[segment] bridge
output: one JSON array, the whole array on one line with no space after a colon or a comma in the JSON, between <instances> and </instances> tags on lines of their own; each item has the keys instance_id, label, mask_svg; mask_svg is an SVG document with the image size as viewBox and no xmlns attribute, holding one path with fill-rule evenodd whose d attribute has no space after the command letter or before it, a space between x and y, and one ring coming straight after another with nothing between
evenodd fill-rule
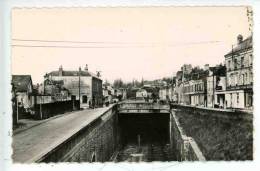
<instances>
[{"instance_id":1,"label":"bridge","mask_svg":"<svg viewBox=\"0 0 260 171\"><path fill-rule=\"evenodd\" d=\"M122 114L129 113L158 113L169 113L170 111L170 105L166 104L153 103L147 102L129 101L124 102L118 103L118 113Z\"/></svg>"}]
</instances>

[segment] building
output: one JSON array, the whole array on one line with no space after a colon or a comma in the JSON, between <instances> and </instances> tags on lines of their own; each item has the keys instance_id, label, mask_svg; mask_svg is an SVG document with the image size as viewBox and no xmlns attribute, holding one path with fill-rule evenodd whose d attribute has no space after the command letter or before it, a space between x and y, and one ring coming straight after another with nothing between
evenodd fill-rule
<instances>
[{"instance_id":1,"label":"building","mask_svg":"<svg viewBox=\"0 0 260 171\"><path fill-rule=\"evenodd\" d=\"M33 86L31 76L29 75L12 75L12 80L13 90L15 90L16 103L17 105L18 119L26 118L26 115L30 114L34 106L33 90Z\"/></svg>"},{"instance_id":2,"label":"building","mask_svg":"<svg viewBox=\"0 0 260 171\"><path fill-rule=\"evenodd\" d=\"M182 81L185 81L185 79L186 81L188 74L189 76L192 71L192 65L190 64L185 64L181 67L182 75Z\"/></svg>"},{"instance_id":3,"label":"building","mask_svg":"<svg viewBox=\"0 0 260 171\"><path fill-rule=\"evenodd\" d=\"M225 98L223 92L225 92L226 88L226 68L224 65L220 64L221 65L216 65L215 67L211 67L205 66L207 69L207 70L209 73L207 77L207 88L206 92L207 96L207 107L211 107L212 108L217 107L224 108L224 104Z\"/></svg>"},{"instance_id":4,"label":"building","mask_svg":"<svg viewBox=\"0 0 260 171\"><path fill-rule=\"evenodd\" d=\"M58 81L63 82L63 86L70 92L71 98L72 99L80 100L80 107L83 108L89 107L89 105L94 106L101 106L103 105L102 84L102 80L96 75L88 71L88 67L87 64L84 70L83 69L82 71L80 67L78 71L73 71L63 70L62 66L60 66L59 70L50 72L45 75L45 83L51 81Z\"/></svg>"},{"instance_id":5,"label":"building","mask_svg":"<svg viewBox=\"0 0 260 171\"><path fill-rule=\"evenodd\" d=\"M136 92L136 99L143 99L148 97L147 91L144 89L138 89Z\"/></svg>"},{"instance_id":6,"label":"building","mask_svg":"<svg viewBox=\"0 0 260 171\"><path fill-rule=\"evenodd\" d=\"M103 85L103 95L104 101L109 101L107 102L112 103L112 101L114 94L114 90L112 86L110 85Z\"/></svg>"},{"instance_id":7,"label":"building","mask_svg":"<svg viewBox=\"0 0 260 171\"><path fill-rule=\"evenodd\" d=\"M205 84L203 80L201 79L197 79L199 80L192 80L185 82L183 87L184 99L184 104L188 105L197 106L205 106Z\"/></svg>"},{"instance_id":8,"label":"building","mask_svg":"<svg viewBox=\"0 0 260 171\"><path fill-rule=\"evenodd\" d=\"M159 93L159 99L164 101L169 100L169 91L168 86L162 86L161 88L160 86Z\"/></svg>"},{"instance_id":9,"label":"building","mask_svg":"<svg viewBox=\"0 0 260 171\"><path fill-rule=\"evenodd\" d=\"M176 89L175 85L171 84L168 85L160 87L159 92L159 99L162 100L174 102L178 101L177 100L177 96Z\"/></svg>"},{"instance_id":10,"label":"building","mask_svg":"<svg viewBox=\"0 0 260 171\"><path fill-rule=\"evenodd\" d=\"M125 88L118 88L114 90L114 95L117 99L118 97L118 100L121 100L119 101L124 100L127 98L127 89Z\"/></svg>"},{"instance_id":11,"label":"building","mask_svg":"<svg viewBox=\"0 0 260 171\"><path fill-rule=\"evenodd\" d=\"M253 105L253 54L252 35L244 40L242 35L238 35L237 40L237 44L233 47L231 51L225 55L225 62L227 70L226 79L225 104L226 108L252 109Z\"/></svg>"},{"instance_id":12,"label":"building","mask_svg":"<svg viewBox=\"0 0 260 171\"><path fill-rule=\"evenodd\" d=\"M63 80L52 80L46 79L44 83L45 87L44 85L44 95L48 95L52 97L53 99L53 101L62 101L71 100L71 98L70 93L68 89L64 87L64 83Z\"/></svg>"}]
</instances>

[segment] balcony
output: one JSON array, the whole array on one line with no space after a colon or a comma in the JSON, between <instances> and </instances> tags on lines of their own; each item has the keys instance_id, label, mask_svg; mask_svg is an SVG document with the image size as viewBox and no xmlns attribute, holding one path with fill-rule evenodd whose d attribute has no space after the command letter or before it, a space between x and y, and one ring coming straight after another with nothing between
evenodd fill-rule
<instances>
[{"instance_id":1,"label":"balcony","mask_svg":"<svg viewBox=\"0 0 260 171\"><path fill-rule=\"evenodd\" d=\"M221 86L216 86L216 90L223 90L223 87Z\"/></svg>"},{"instance_id":2,"label":"balcony","mask_svg":"<svg viewBox=\"0 0 260 171\"><path fill-rule=\"evenodd\" d=\"M234 86L230 85L226 87L228 88L225 89L229 90L233 90L248 89L252 89L253 88L253 84L251 82L251 84L237 85L232 85Z\"/></svg>"}]
</instances>

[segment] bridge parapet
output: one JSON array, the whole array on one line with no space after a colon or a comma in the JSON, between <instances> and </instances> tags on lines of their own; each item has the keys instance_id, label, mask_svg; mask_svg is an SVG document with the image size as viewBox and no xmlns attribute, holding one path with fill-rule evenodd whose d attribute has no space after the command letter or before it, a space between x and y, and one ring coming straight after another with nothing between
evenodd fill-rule
<instances>
[{"instance_id":1,"label":"bridge parapet","mask_svg":"<svg viewBox=\"0 0 260 171\"><path fill-rule=\"evenodd\" d=\"M170 105L166 104L162 104L147 102L136 102L132 101L134 102L124 102L118 103L118 112L121 113L169 113L170 111Z\"/></svg>"}]
</instances>

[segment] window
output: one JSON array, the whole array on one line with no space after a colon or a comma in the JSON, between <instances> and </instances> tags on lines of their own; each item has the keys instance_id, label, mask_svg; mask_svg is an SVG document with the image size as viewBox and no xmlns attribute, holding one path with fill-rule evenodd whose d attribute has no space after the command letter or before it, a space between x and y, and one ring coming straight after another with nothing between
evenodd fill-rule
<instances>
[{"instance_id":1,"label":"window","mask_svg":"<svg viewBox=\"0 0 260 171\"><path fill-rule=\"evenodd\" d=\"M251 67L253 63L253 58L252 54L250 54L249 58L250 64Z\"/></svg>"},{"instance_id":2,"label":"window","mask_svg":"<svg viewBox=\"0 0 260 171\"><path fill-rule=\"evenodd\" d=\"M244 57L241 57L241 68L245 67L244 66Z\"/></svg>"},{"instance_id":3,"label":"window","mask_svg":"<svg viewBox=\"0 0 260 171\"><path fill-rule=\"evenodd\" d=\"M253 81L253 72L250 72L250 82L252 85Z\"/></svg>"},{"instance_id":4,"label":"window","mask_svg":"<svg viewBox=\"0 0 260 171\"><path fill-rule=\"evenodd\" d=\"M234 59L234 69L237 69L237 59Z\"/></svg>"},{"instance_id":5,"label":"window","mask_svg":"<svg viewBox=\"0 0 260 171\"><path fill-rule=\"evenodd\" d=\"M238 83L238 75L239 74L235 73L234 78L234 85L236 85L237 87Z\"/></svg>"},{"instance_id":6,"label":"window","mask_svg":"<svg viewBox=\"0 0 260 171\"><path fill-rule=\"evenodd\" d=\"M231 92L230 94L230 107L232 107L233 101L233 97Z\"/></svg>"},{"instance_id":7,"label":"window","mask_svg":"<svg viewBox=\"0 0 260 171\"><path fill-rule=\"evenodd\" d=\"M247 83L247 73L245 73L245 81L244 79L246 85Z\"/></svg>"},{"instance_id":8,"label":"window","mask_svg":"<svg viewBox=\"0 0 260 171\"><path fill-rule=\"evenodd\" d=\"M228 69L230 72L231 68L231 61L229 59L228 64Z\"/></svg>"},{"instance_id":9,"label":"window","mask_svg":"<svg viewBox=\"0 0 260 171\"><path fill-rule=\"evenodd\" d=\"M229 85L229 86L233 85L233 74L230 74Z\"/></svg>"},{"instance_id":10,"label":"window","mask_svg":"<svg viewBox=\"0 0 260 171\"><path fill-rule=\"evenodd\" d=\"M245 81L244 74L242 74L242 78L241 82L242 80L242 85L244 85Z\"/></svg>"}]
</instances>

